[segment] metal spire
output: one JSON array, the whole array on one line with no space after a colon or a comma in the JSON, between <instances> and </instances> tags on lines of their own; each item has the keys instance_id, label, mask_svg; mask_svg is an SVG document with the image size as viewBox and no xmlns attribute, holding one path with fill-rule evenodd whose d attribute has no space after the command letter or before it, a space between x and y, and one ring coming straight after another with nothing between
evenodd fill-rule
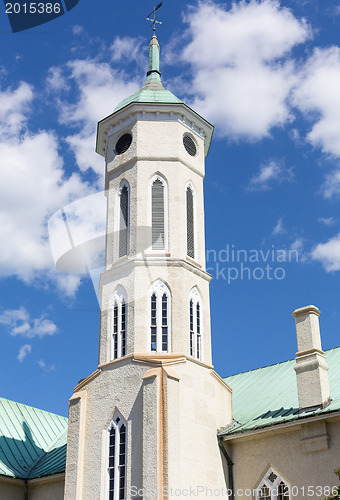
<instances>
[{"instance_id":1,"label":"metal spire","mask_svg":"<svg viewBox=\"0 0 340 500\"><path fill-rule=\"evenodd\" d=\"M155 35L156 29L156 24L162 24L162 22L157 20L156 13L157 10L162 6L162 2L160 3L159 3L149 15L148 14L147 20L152 22L153 24L153 31ZM153 19L149 17L153 14Z\"/></svg>"}]
</instances>

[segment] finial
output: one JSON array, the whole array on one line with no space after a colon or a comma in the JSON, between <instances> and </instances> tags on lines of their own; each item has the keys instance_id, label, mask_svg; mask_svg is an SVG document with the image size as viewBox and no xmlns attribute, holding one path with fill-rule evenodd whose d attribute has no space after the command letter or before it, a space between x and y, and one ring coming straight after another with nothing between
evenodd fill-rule
<instances>
[{"instance_id":1,"label":"finial","mask_svg":"<svg viewBox=\"0 0 340 500\"><path fill-rule=\"evenodd\" d=\"M148 14L147 20L152 22L153 24L153 30L155 36L156 30L156 24L162 24L162 22L157 20L156 13L156 12L162 5L162 3L163 2L159 3L149 15ZM153 14L153 19L149 17Z\"/></svg>"}]
</instances>

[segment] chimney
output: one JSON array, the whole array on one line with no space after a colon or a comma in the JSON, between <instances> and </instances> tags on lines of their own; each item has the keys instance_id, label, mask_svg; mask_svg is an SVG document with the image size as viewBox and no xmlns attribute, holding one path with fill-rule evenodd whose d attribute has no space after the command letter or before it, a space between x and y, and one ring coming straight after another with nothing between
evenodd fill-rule
<instances>
[{"instance_id":1,"label":"chimney","mask_svg":"<svg viewBox=\"0 0 340 500\"><path fill-rule=\"evenodd\" d=\"M300 411L309 410L326 407L330 402L330 395L328 375L328 366L321 345L319 322L320 310L316 307L312 305L295 310L293 313L295 319L298 351L296 354L296 363L295 368L297 379L298 398Z\"/></svg>"}]
</instances>

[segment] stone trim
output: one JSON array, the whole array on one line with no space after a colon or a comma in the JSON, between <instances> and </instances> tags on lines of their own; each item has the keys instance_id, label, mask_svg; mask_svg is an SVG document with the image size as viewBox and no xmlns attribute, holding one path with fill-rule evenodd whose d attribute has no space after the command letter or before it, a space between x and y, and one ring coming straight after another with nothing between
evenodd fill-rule
<instances>
[{"instance_id":1,"label":"stone trim","mask_svg":"<svg viewBox=\"0 0 340 500\"><path fill-rule=\"evenodd\" d=\"M18 478L14 478L9 476L0 475L0 482L13 484L14 485L20 485L24 486L25 479Z\"/></svg>"},{"instance_id":2,"label":"stone trim","mask_svg":"<svg viewBox=\"0 0 340 500\"><path fill-rule=\"evenodd\" d=\"M308 305L310 306L303 307L295 310L292 314L295 318L302 317L300 316L305 316L309 314L315 314L316 316L320 316L321 311L315 306L313 305Z\"/></svg>"},{"instance_id":3,"label":"stone trim","mask_svg":"<svg viewBox=\"0 0 340 500\"><path fill-rule=\"evenodd\" d=\"M301 357L316 353L320 354L324 356L324 351L321 350L317 348L313 348L305 351L300 351L296 353L296 357Z\"/></svg>"},{"instance_id":4,"label":"stone trim","mask_svg":"<svg viewBox=\"0 0 340 500\"><path fill-rule=\"evenodd\" d=\"M60 474L51 475L38 478L35 478L28 480L28 484L34 484L47 483L54 482L65 481L65 473L58 473Z\"/></svg>"},{"instance_id":5,"label":"stone trim","mask_svg":"<svg viewBox=\"0 0 340 500\"><path fill-rule=\"evenodd\" d=\"M91 381L95 378L101 373L101 369L99 367L98 369L83 380L81 382L80 381L76 387L75 385L74 391L75 393L79 391L84 387ZM73 397L71 397L70 402L72 398Z\"/></svg>"},{"instance_id":6,"label":"stone trim","mask_svg":"<svg viewBox=\"0 0 340 500\"><path fill-rule=\"evenodd\" d=\"M213 378L214 378L223 386L232 394L232 388L217 374L214 370L210 373Z\"/></svg>"}]
</instances>

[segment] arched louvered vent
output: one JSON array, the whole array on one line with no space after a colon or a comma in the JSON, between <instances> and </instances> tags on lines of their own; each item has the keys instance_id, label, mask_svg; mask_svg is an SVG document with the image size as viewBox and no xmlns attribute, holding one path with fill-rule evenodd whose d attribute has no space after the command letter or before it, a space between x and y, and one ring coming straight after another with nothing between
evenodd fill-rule
<instances>
[{"instance_id":1,"label":"arched louvered vent","mask_svg":"<svg viewBox=\"0 0 340 500\"><path fill-rule=\"evenodd\" d=\"M115 153L118 155L120 155L127 151L130 146L132 142L132 135L129 133L125 133L127 134L122 135L118 140L115 147Z\"/></svg>"},{"instance_id":2,"label":"arched louvered vent","mask_svg":"<svg viewBox=\"0 0 340 500\"><path fill-rule=\"evenodd\" d=\"M194 201L193 192L190 186L188 186L186 192L186 197L187 219L187 255L192 258L195 258L195 253L194 230Z\"/></svg>"},{"instance_id":3,"label":"arched louvered vent","mask_svg":"<svg viewBox=\"0 0 340 500\"><path fill-rule=\"evenodd\" d=\"M122 257L128 254L129 227L129 195L128 186L124 185L121 190L120 197L120 212L119 235L119 257Z\"/></svg>"},{"instance_id":4,"label":"arched louvered vent","mask_svg":"<svg viewBox=\"0 0 340 500\"><path fill-rule=\"evenodd\" d=\"M156 179L152 185L152 250L165 250L165 200L164 185L160 179Z\"/></svg>"},{"instance_id":5,"label":"arched louvered vent","mask_svg":"<svg viewBox=\"0 0 340 500\"><path fill-rule=\"evenodd\" d=\"M185 148L189 155L194 156L192 157L196 156L197 150L196 145L193 139L188 135L184 135L183 138L183 144Z\"/></svg>"}]
</instances>

